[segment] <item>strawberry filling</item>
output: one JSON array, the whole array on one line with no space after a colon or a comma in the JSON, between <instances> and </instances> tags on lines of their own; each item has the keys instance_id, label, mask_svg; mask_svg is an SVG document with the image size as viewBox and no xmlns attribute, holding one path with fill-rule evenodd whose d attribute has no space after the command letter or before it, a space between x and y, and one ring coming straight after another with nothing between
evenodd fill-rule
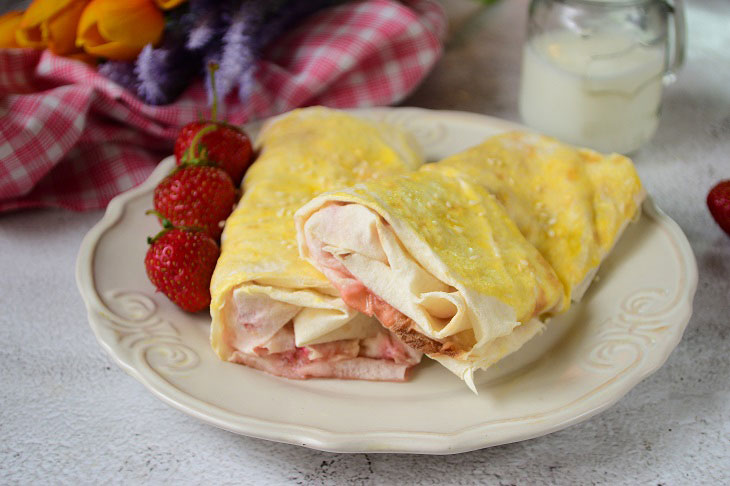
<instances>
[{"instance_id":1,"label":"strawberry filling","mask_svg":"<svg viewBox=\"0 0 730 486\"><path fill-rule=\"evenodd\" d=\"M344 339L303 346L296 346L294 327L292 319L300 308L265 297L249 300L245 306L239 306L231 317L234 324L226 339L235 350L230 360L274 375L292 379L325 378L355 379L385 381L406 381L408 369L420 362L421 354L405 345L386 329L377 326L365 337L357 339Z\"/></svg>"},{"instance_id":2,"label":"strawberry filling","mask_svg":"<svg viewBox=\"0 0 730 486\"><path fill-rule=\"evenodd\" d=\"M324 251L322 242L315 239L307 239L306 243L312 257L316 263L318 269L323 272L338 291L344 302L349 306L368 316L375 316L381 324L393 333L397 340L398 344L408 349L416 349L422 353L453 355L458 353L458 346L447 339L444 343L428 338L418 331L416 323L410 318L376 295L361 282L338 260L331 253Z\"/></svg>"}]
</instances>

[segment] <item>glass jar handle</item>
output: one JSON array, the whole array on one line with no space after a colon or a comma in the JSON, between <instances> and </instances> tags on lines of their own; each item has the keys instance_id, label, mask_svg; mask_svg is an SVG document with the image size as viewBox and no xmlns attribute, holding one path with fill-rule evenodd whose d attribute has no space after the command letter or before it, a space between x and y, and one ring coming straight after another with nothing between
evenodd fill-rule
<instances>
[{"instance_id":1,"label":"glass jar handle","mask_svg":"<svg viewBox=\"0 0 730 486\"><path fill-rule=\"evenodd\" d=\"M663 78L664 84L672 84L676 79L676 74L684 63L686 50L686 25L684 4L683 0L673 0L673 2L665 2L673 19L673 35L674 39L673 58Z\"/></svg>"}]
</instances>

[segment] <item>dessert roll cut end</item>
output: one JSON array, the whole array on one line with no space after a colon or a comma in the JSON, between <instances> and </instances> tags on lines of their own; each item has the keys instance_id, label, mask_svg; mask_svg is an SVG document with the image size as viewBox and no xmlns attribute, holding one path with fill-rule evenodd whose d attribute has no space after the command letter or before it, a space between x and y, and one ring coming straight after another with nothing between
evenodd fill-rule
<instances>
[{"instance_id":1,"label":"dessert roll cut end","mask_svg":"<svg viewBox=\"0 0 730 486\"><path fill-rule=\"evenodd\" d=\"M366 314L374 316L405 343L439 361L474 388L473 370L486 368L521 346L543 328L540 319L560 307L563 293L559 280L545 260L521 235L491 194L465 181L433 173L422 172L362 185L315 198L295 214L300 254L325 275L348 305ZM394 184L401 189L392 191Z\"/></svg>"}]
</instances>

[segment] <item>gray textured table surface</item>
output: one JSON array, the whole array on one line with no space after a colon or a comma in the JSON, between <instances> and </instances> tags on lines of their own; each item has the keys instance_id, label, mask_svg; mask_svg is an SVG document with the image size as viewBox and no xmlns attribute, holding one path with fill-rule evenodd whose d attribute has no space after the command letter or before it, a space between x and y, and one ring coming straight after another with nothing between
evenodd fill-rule
<instances>
[{"instance_id":1,"label":"gray textured table surface","mask_svg":"<svg viewBox=\"0 0 730 486\"><path fill-rule=\"evenodd\" d=\"M211 427L163 404L113 363L97 344L87 324L85 311L74 282L75 256L84 233L102 216L100 212L29 211L0 215L0 343L0 483L150 483L365 484L401 483L424 484L507 484L518 483L595 484L665 484L730 483L730 240L711 220L703 200L714 181L730 177L730 4L727 0L695 1L689 8L689 60L677 83L667 90L665 108L657 136L634 157L643 180L655 200L685 231L694 249L701 270L694 315L682 341L662 369L644 381L612 408L584 423L542 438L454 456L377 455L369 454L339 455L242 437ZM455 41L435 71L405 104L432 108L468 110L517 120L515 99L526 1L508 0L487 11ZM456 22L474 7L465 0L447 2L448 13Z\"/></svg>"}]
</instances>

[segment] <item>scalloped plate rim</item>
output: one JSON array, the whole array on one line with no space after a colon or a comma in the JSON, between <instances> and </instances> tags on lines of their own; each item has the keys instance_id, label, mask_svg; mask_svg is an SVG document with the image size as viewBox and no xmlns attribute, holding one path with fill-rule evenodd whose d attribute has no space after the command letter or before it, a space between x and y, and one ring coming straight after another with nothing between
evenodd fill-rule
<instances>
[{"instance_id":1,"label":"scalloped plate rim","mask_svg":"<svg viewBox=\"0 0 730 486\"><path fill-rule=\"evenodd\" d=\"M622 379L619 387L593 407L581 408L579 400L536 421L544 425L530 427L529 419L522 420L524 430L517 430L492 439L485 438L484 434L493 424L479 425L454 432L440 433L374 431L365 433L340 432L310 426L271 421L238 415L189 395L168 382L153 383L107 341L96 319L105 319L101 311L104 307L95 287L93 273L94 252L101 236L121 219L127 202L153 188L164 173L170 169L173 160L171 156L164 158L144 182L112 199L100 221L91 228L81 243L76 266L76 282L86 307L90 326L100 345L124 371L140 382L158 398L177 409L202 421L234 433L331 452L376 452L446 454L465 452L542 436L586 420L613 405L644 379L660 368L680 341L692 314L692 305L698 279L696 261L690 245L680 227L648 198L644 205L644 212L667 229L677 244L687 270L687 285L679 291L682 304L677 307L678 314L672 316L673 332L663 347L655 351L662 354L646 360L633 372ZM405 107L395 108L379 107L349 110L358 113L420 113L441 118L455 118L477 124L487 124L504 128L525 128L514 122L475 113ZM427 437L430 441L418 443L412 440ZM378 441L378 447L373 447L373 441Z\"/></svg>"}]
</instances>

